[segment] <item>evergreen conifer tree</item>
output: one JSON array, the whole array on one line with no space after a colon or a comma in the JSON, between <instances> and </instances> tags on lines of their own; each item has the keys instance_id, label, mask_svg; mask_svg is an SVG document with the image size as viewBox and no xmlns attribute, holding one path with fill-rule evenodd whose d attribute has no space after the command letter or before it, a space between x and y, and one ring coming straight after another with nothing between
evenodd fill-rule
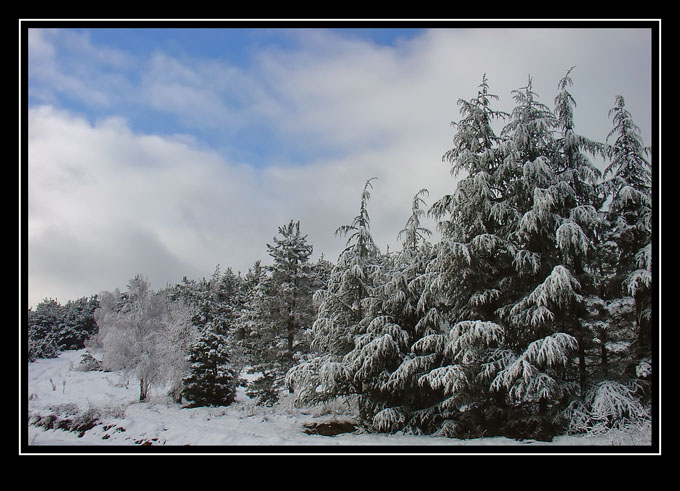
<instances>
[{"instance_id":1,"label":"evergreen conifer tree","mask_svg":"<svg viewBox=\"0 0 680 491\"><path fill-rule=\"evenodd\" d=\"M286 370L291 367L296 351L308 351L304 346L304 330L311 328L315 313L312 302L312 271L309 258L314 248L306 242L306 237L300 234L300 222L291 221L288 225L279 228L280 237L274 237L274 245L267 244L268 253L273 257L273 263L270 269L271 311L274 318L272 323L277 331L275 337L285 339L282 357L288 360Z\"/></svg>"},{"instance_id":2,"label":"evergreen conifer tree","mask_svg":"<svg viewBox=\"0 0 680 491\"><path fill-rule=\"evenodd\" d=\"M265 268L258 259L244 277L243 284L244 301L235 322L234 329L238 334L235 344L239 359L237 365L239 369L248 368L249 373L257 373L260 377L248 383L247 394L251 397L255 397L259 405L270 405L278 401L278 392L281 386L280 375L276 370L278 359L271 354L281 352L271 345L275 331L271 324L270 299L271 291L268 285L269 279Z\"/></svg>"},{"instance_id":3,"label":"evergreen conifer tree","mask_svg":"<svg viewBox=\"0 0 680 491\"><path fill-rule=\"evenodd\" d=\"M434 255L422 276L423 287L420 302L421 322L430 324L429 333L413 345L413 360L426 367L417 380L420 390L436 394L435 402L427 412L429 429L451 436L461 436L476 431L467 421L490 399L489 383L493 368L502 363L506 354L502 349L505 333L495 312L506 293L504 284L512 267L512 245L506 236L516 217L516 211L509 205L507 169L504 165L503 140L493 129L493 121L505 119L508 115L492 109L491 100L498 98L490 93L487 80L484 76L476 98L469 101L459 100L462 119L453 125L456 129L452 148L443 156L452 166L452 174L466 174L458 183L454 193L435 203L429 212L439 221L442 238L434 247Z\"/></svg>"},{"instance_id":4,"label":"evergreen conifer tree","mask_svg":"<svg viewBox=\"0 0 680 491\"><path fill-rule=\"evenodd\" d=\"M254 351L260 348L254 344L263 320L267 318L267 313L265 283L267 277L265 268L261 265L261 261L257 260L252 267L251 266L243 279L242 291L243 301L235 319L234 329L237 334L237 344L242 352L242 364L251 363L254 358Z\"/></svg>"},{"instance_id":5,"label":"evergreen conifer tree","mask_svg":"<svg viewBox=\"0 0 680 491\"><path fill-rule=\"evenodd\" d=\"M383 341L370 349L356 349L351 358L375 368L365 374L358 373L364 380L363 406L364 418L371 428L378 431L393 431L402 430L420 433L426 425L427 414L433 404L432 393L418 386L418 378L437 362L430 356L418 356L413 347L424 337L433 332L427 321L421 322L421 309L425 308L421 301L423 283L421 279L432 257L432 246L427 239L432 233L420 222L425 215L425 202L423 198L429 192L423 188L413 197L410 217L397 237L402 243L401 250L383 256L380 270L374 281L378 308L369 323L371 339Z\"/></svg>"},{"instance_id":6,"label":"evergreen conifer tree","mask_svg":"<svg viewBox=\"0 0 680 491\"><path fill-rule=\"evenodd\" d=\"M367 207L374 177L366 182L361 195L360 211L351 224L339 227L335 234L349 236L346 246L332 270L326 288L315 293L315 299L319 305L316 319L312 329L312 349L319 353L308 361L294 367L288 372L287 383L295 391L297 404L317 403L345 396L354 396L364 393L360 382L347 364L346 356L354 352L358 345L370 345L367 350L376 347L377 342L372 342L366 334L370 329L368 324L376 311L377 303L374 293L373 280L380 266L380 253L370 233L370 220Z\"/></svg>"},{"instance_id":7,"label":"evergreen conifer tree","mask_svg":"<svg viewBox=\"0 0 680 491\"><path fill-rule=\"evenodd\" d=\"M651 328L652 312L652 253L651 242L653 226L651 163L648 159L650 149L643 146L639 131L625 105L623 97L617 96L609 114L613 121L613 128L609 134L605 153L609 163L605 169L603 186L610 201L606 209L606 227L603 231L598 259L600 263L599 299L590 306L595 315L589 325L599 349L600 362L596 367L592 382L582 398L572 401L565 413L569 423L569 431L595 433L628 426L643 426L649 424L651 413L648 406L651 398L652 350Z\"/></svg>"},{"instance_id":8,"label":"evergreen conifer tree","mask_svg":"<svg viewBox=\"0 0 680 491\"><path fill-rule=\"evenodd\" d=\"M30 362L40 358L56 358L59 354L59 338L57 329L62 317L61 307L57 301L53 299L45 299L36 306L35 310L29 309L27 317L27 330L28 358Z\"/></svg>"},{"instance_id":9,"label":"evergreen conifer tree","mask_svg":"<svg viewBox=\"0 0 680 491\"><path fill-rule=\"evenodd\" d=\"M515 406L538 407L542 414L566 395L569 386L562 383L565 366L569 363L571 353L580 347L574 334L580 331L584 299L581 286L568 259L587 252L587 240L578 223L569 220L571 210L576 206L578 193L572 185L574 175L582 174L583 161L572 157L576 154L570 145L562 145L562 153L555 151L559 147L555 135L561 123L565 132L569 132L569 97L564 94L558 97L559 119L539 100L530 80L527 86L514 92L517 105L502 133L506 138L506 164L512 176L509 183L512 193L508 195L519 219L514 225L509 237L516 249L513 261L517 275L510 276L506 284L513 296L497 311L505 326L508 345L512 351L492 382L492 389L506 393L508 402ZM565 88L568 83L566 78L559 86Z\"/></svg>"},{"instance_id":10,"label":"evergreen conifer tree","mask_svg":"<svg viewBox=\"0 0 680 491\"><path fill-rule=\"evenodd\" d=\"M609 290L618 298L622 292L634 299L634 330L637 335L637 354L633 359L640 360L649 356L651 343L652 283L652 234L653 224L651 162L647 159L651 149L644 147L638 128L635 124L622 96L617 96L615 106L610 111L614 126L607 138L615 137L614 143L608 147L609 164L605 170L605 176L612 175L605 183L611 195L608 216L611 226L608 236L609 240L615 245L617 254L617 266Z\"/></svg>"},{"instance_id":11,"label":"evergreen conifer tree","mask_svg":"<svg viewBox=\"0 0 680 491\"><path fill-rule=\"evenodd\" d=\"M308 261L313 249L300 232L300 222L291 220L288 224L278 228L279 236L273 238L273 244L267 244L268 251L273 260L273 264L265 268L269 274L264 277L252 301L258 302L249 306L257 313L256 317L251 316L251 370L262 373L262 380L255 380L251 385L253 396L259 393L261 402L271 404L277 400L276 392L284 386L286 372L309 351L309 333L316 314L312 301L313 285L312 264Z\"/></svg>"},{"instance_id":12,"label":"evergreen conifer tree","mask_svg":"<svg viewBox=\"0 0 680 491\"><path fill-rule=\"evenodd\" d=\"M189 373L183 380L183 395L195 406L226 406L232 403L235 398L238 375L230 363L227 340L220 332L220 327L209 323L204 329L198 341L191 347L189 355Z\"/></svg>"}]
</instances>

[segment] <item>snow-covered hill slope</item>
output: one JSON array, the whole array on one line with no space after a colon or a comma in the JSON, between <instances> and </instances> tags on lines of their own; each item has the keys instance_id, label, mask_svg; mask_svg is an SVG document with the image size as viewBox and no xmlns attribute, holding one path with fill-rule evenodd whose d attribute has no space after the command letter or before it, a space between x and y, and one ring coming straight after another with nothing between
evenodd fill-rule
<instances>
[{"instance_id":1,"label":"snow-covered hill slope","mask_svg":"<svg viewBox=\"0 0 680 491\"><path fill-rule=\"evenodd\" d=\"M343 433L332 437L305 433L305 424L323 421L347 420L349 416L315 409L295 409L286 399L276 408L259 407L240 389L235 403L227 407L199 408L185 408L175 403L162 390L156 391L148 402L139 403L137 382L115 372L85 371L80 368L81 357L87 350L63 352L59 358L39 360L28 364L26 373L28 421L23 435L26 453L40 452L41 446L49 445L49 452L55 452L54 446L85 446L104 452L116 446L143 446L150 447L173 446L178 453L196 446L204 447L209 452L239 453L264 452L341 452L361 446L368 452L394 451L397 445L400 452L510 452L517 451L542 453L564 447L569 451L575 450L588 452L588 448L602 450L602 446L624 446L648 453L652 434L615 432L597 437L560 436L551 442L517 441L501 437L466 440L398 434L382 435L363 433Z\"/></svg>"}]
</instances>

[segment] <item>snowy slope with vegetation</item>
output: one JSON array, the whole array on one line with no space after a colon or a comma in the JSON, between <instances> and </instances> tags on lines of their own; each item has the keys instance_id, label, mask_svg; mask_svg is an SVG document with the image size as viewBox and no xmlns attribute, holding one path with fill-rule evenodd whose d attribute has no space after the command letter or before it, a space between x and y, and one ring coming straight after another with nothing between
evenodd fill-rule
<instances>
[{"instance_id":1,"label":"snowy slope with vegetation","mask_svg":"<svg viewBox=\"0 0 680 491\"><path fill-rule=\"evenodd\" d=\"M343 414L343 405L322 408L296 409L284 402L275 408L258 406L240 389L236 401L228 407L182 407L165 394L152 392L148 402L139 403L137 386L121 373L83 370L80 363L85 350L63 352L58 358L38 360L27 365L28 402L27 452L60 451L65 446L88 446L87 451L116 451L111 446L144 447L173 446L176 452L195 450L183 446L206 447L205 451L230 453L282 451L289 452L343 452L342 446L369 446L368 452L381 452L384 446L399 446L402 452L488 452L490 447L500 447L499 452L530 451L543 452L568 447L567 451L602 451L604 447L629 447L635 452L647 452L651 443L651 431L624 432L614 431L598 436L559 436L551 442L518 441L503 437L462 440L452 438L398 434L371 434L358 431L330 436L308 434L306 425L334 421L352 421L351 415ZM307 448L316 446L330 447L323 449Z\"/></svg>"}]
</instances>

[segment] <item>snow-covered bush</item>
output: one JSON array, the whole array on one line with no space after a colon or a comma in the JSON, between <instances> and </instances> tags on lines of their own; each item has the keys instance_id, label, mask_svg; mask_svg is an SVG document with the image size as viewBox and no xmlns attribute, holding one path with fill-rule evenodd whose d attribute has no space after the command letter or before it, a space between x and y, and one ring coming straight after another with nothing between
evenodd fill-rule
<instances>
[{"instance_id":1,"label":"snow-covered bush","mask_svg":"<svg viewBox=\"0 0 680 491\"><path fill-rule=\"evenodd\" d=\"M570 405L565 413L569 420L568 431L572 433L579 433L598 434L605 433L613 429L639 428L649 423L651 419L649 410L642 403L636 393L640 387L636 383L626 384L614 381L603 381L591 388L582 400L575 401Z\"/></svg>"},{"instance_id":2,"label":"snow-covered bush","mask_svg":"<svg viewBox=\"0 0 680 491\"><path fill-rule=\"evenodd\" d=\"M81 355L81 359L77 369L81 371L103 371L103 366L100 360L96 359L90 352L86 352Z\"/></svg>"}]
</instances>

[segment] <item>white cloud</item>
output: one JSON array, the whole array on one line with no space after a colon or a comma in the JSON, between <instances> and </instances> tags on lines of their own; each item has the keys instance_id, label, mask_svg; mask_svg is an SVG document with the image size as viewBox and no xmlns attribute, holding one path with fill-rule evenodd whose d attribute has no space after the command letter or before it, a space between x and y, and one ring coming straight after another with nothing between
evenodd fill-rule
<instances>
[{"instance_id":1,"label":"white cloud","mask_svg":"<svg viewBox=\"0 0 680 491\"><path fill-rule=\"evenodd\" d=\"M133 134L121 119L107 120L96 125L44 105L29 112L29 165L28 169L29 233L28 241L30 301L57 294L39 286L50 270L72 270L73 274L63 277L71 292L81 291L80 295L98 293L87 289L119 286L137 273L163 273L158 277L149 277L155 282L179 281L184 274L191 276L213 266L228 256L229 247L240 252L252 247L251 243L239 244L234 234L254 210L254 206L245 207L253 192L253 182L251 169L233 166L214 153L195 149L183 142L158 136ZM133 244L139 238L139 248Z\"/></svg>"}]
</instances>

